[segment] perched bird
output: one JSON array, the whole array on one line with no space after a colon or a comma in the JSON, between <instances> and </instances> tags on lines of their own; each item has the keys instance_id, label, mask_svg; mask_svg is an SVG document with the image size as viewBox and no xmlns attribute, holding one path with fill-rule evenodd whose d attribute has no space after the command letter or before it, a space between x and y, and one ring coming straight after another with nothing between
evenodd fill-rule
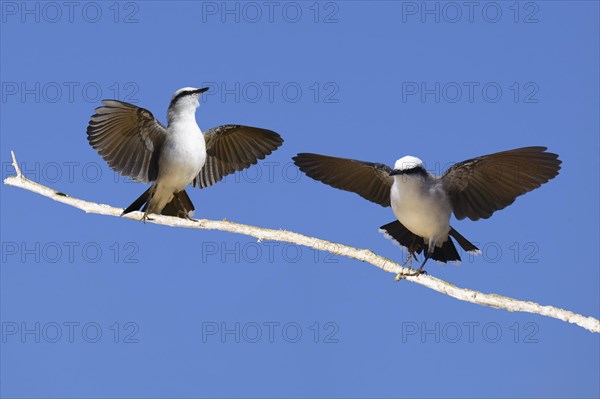
<instances>
[{"instance_id":1,"label":"perched bird","mask_svg":"<svg viewBox=\"0 0 600 399\"><path fill-rule=\"evenodd\" d=\"M513 203L516 197L539 187L557 175L561 162L556 154L546 152L546 147L526 147L482 156L458 163L449 168L442 176L436 176L426 171L421 160L412 156L406 156L397 160L393 168L383 164L305 153L301 153L292 159L307 176L336 188L357 193L364 198L385 207L390 206L398 219L379 228L383 234L407 249L411 263L413 255L424 253L424 259L418 270L408 275L419 275L429 257L439 262L460 261L460 257L450 237L454 238L465 251L480 252L477 248L449 225L452 212L459 221L467 217L472 220L487 219L495 212Z\"/></svg>"},{"instance_id":2,"label":"perched bird","mask_svg":"<svg viewBox=\"0 0 600 399\"><path fill-rule=\"evenodd\" d=\"M87 130L88 142L114 170L139 182L154 182L142 195L123 211L122 215L141 209L144 213L142 220L148 219L148 213L168 215L191 219L195 209L185 189L188 184L198 185L200 189L213 185L227 175L249 167L281 146L284 140L275 132L259 128L239 125L225 125L210 129L203 134L197 124L194 113L199 105L199 96L208 89L187 87L175 91L168 107L167 117L168 125L164 126L147 110L128 103L115 100L102 100L103 106L96 108L96 113L91 117Z\"/></svg>"}]
</instances>

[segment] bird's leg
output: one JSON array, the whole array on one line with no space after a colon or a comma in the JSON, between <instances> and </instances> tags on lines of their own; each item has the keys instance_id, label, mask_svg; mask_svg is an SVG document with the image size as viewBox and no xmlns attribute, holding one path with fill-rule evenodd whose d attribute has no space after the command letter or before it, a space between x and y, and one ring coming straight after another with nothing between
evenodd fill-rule
<instances>
[{"instance_id":1,"label":"bird's leg","mask_svg":"<svg viewBox=\"0 0 600 399\"><path fill-rule=\"evenodd\" d=\"M402 279L406 276L410 276L412 271L413 252L409 251L408 254L407 259L402 263L401 267L405 267L408 264L407 268L409 269L409 274L407 274L403 272L398 273L395 278L396 279L393 280L398 281Z\"/></svg>"},{"instance_id":2,"label":"bird's leg","mask_svg":"<svg viewBox=\"0 0 600 399\"><path fill-rule=\"evenodd\" d=\"M418 237L414 235L411 246L409 248L409 252L411 256L411 261L409 265L409 269L412 270L412 262L413 258L416 260L418 260L416 256L413 254L417 253L418 249L417 241Z\"/></svg>"},{"instance_id":3,"label":"bird's leg","mask_svg":"<svg viewBox=\"0 0 600 399\"><path fill-rule=\"evenodd\" d=\"M425 256L425 258L424 260L418 269L416 270L415 275L426 274L427 274L427 272L423 270L423 268L425 264L430 257L429 251Z\"/></svg>"},{"instance_id":4,"label":"bird's leg","mask_svg":"<svg viewBox=\"0 0 600 399\"><path fill-rule=\"evenodd\" d=\"M143 209L144 213L141 219L145 224L147 220L150 221L155 220L148 216L149 212L150 204L153 198L156 191L156 185L153 185L153 188L150 193L145 205Z\"/></svg>"},{"instance_id":5,"label":"bird's leg","mask_svg":"<svg viewBox=\"0 0 600 399\"><path fill-rule=\"evenodd\" d=\"M401 280L407 276L416 276L420 274L422 269L423 265L427 259L426 257L418 272L413 272L412 265L413 259L416 259L415 253L418 249L416 246L417 237L415 236L413 239L412 243L408 248L409 254L406 261L400 266L405 267L408 262L409 273L401 272L397 274L394 280L397 281Z\"/></svg>"},{"instance_id":6,"label":"bird's leg","mask_svg":"<svg viewBox=\"0 0 600 399\"><path fill-rule=\"evenodd\" d=\"M427 274L427 272L423 270L423 268L428 259L432 256L435 248L435 244L430 240L429 244L425 250L424 251L424 259L422 263L418 269L416 270L414 275L417 276L421 274Z\"/></svg>"},{"instance_id":7,"label":"bird's leg","mask_svg":"<svg viewBox=\"0 0 600 399\"><path fill-rule=\"evenodd\" d=\"M423 268L425 264L430 257L430 255L428 251L425 254L425 258L424 260L418 269L413 271L410 267L409 265L409 269L410 269L409 273L404 273L402 272L397 274L395 278L395 282L401 280L406 277L411 276L418 276L422 274L427 274L427 272L423 270ZM412 253L410 253L410 256L412 256Z\"/></svg>"},{"instance_id":8,"label":"bird's leg","mask_svg":"<svg viewBox=\"0 0 600 399\"><path fill-rule=\"evenodd\" d=\"M190 217L188 212L187 212L185 207L178 193L176 196L175 196L181 208L182 209L178 211L178 216L185 219L196 222L198 222L198 220L194 219L191 217Z\"/></svg>"},{"instance_id":9,"label":"bird's leg","mask_svg":"<svg viewBox=\"0 0 600 399\"><path fill-rule=\"evenodd\" d=\"M413 257L412 252L409 252L407 258L403 263L403 264L400 266L405 267L407 263L409 264L408 268L411 269Z\"/></svg>"}]
</instances>

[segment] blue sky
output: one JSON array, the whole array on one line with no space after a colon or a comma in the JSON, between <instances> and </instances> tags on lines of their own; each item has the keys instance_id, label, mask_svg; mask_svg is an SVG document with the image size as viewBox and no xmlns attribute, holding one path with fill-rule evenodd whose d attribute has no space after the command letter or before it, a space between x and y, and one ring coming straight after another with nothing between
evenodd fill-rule
<instances>
[{"instance_id":1,"label":"blue sky","mask_svg":"<svg viewBox=\"0 0 600 399\"><path fill-rule=\"evenodd\" d=\"M286 229L370 250L398 261L405 256L378 233L378 227L393 220L392 211L301 176L289 160L298 152L311 152L388 163L408 154L419 156L431 171L443 171L448 165L471 157L527 145L545 145L564 162L559 177L482 222L452 221L453 227L484 250L479 258L464 256L461 266L428 264L429 273L457 285L551 305L599 318L599 19L597 1L475 2L471 7L461 2L159 2L1 2L1 144L2 178L12 173L9 150L14 150L27 177L79 198L125 207L146 188L115 175L85 140L87 121L102 98L116 98L145 107L163 122L171 94L181 86L211 87L196 116L202 130L230 122L274 129L285 138L284 146L258 166L203 191L188 188L199 217ZM193 231L87 214L30 193L1 185L1 396L18 398L47 397L599 397L600 337L573 325L540 316L507 312L465 303L406 282L394 283L393 276L369 265L307 249L218 232Z\"/></svg>"}]
</instances>

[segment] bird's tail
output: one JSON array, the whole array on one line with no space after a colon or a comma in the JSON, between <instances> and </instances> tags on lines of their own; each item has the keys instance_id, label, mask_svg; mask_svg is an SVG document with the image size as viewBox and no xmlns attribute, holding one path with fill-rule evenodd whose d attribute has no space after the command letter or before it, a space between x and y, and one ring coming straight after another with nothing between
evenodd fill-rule
<instances>
[{"instance_id":1,"label":"bird's tail","mask_svg":"<svg viewBox=\"0 0 600 399\"><path fill-rule=\"evenodd\" d=\"M150 197L151 192L153 188L153 186L149 188L139 197L130 205L122 212L121 216L122 216L131 212L140 210L143 206L145 208Z\"/></svg>"},{"instance_id":2,"label":"bird's tail","mask_svg":"<svg viewBox=\"0 0 600 399\"><path fill-rule=\"evenodd\" d=\"M189 218L193 217L195 209L193 204L189 196L185 190L175 193L173 198L165 207L161 213L164 215L175 216L183 218Z\"/></svg>"},{"instance_id":3,"label":"bird's tail","mask_svg":"<svg viewBox=\"0 0 600 399\"><path fill-rule=\"evenodd\" d=\"M451 229L449 233L459 244L465 251L479 254L480 250L473 244L460 234L453 228L451 226Z\"/></svg>"},{"instance_id":4,"label":"bird's tail","mask_svg":"<svg viewBox=\"0 0 600 399\"><path fill-rule=\"evenodd\" d=\"M161 213L162 215L173 216L184 218L192 217L195 210L193 203L184 189L178 193L174 193L173 199L164 207ZM129 206L122 212L121 216L131 212L140 210L144 212L146 211L149 202L151 198L152 191L154 186L151 186Z\"/></svg>"},{"instance_id":5,"label":"bird's tail","mask_svg":"<svg viewBox=\"0 0 600 399\"><path fill-rule=\"evenodd\" d=\"M380 230L387 238L393 240L413 254L420 254L424 251L428 251L428 245L424 242L423 238L412 233L397 220L380 227ZM450 261L460 261L461 259L452 240L450 238L440 247L436 246L430 258L443 263ZM465 242L474 247L474 246L452 229L450 230L455 232ZM465 248L459 239L457 239L458 243Z\"/></svg>"}]
</instances>

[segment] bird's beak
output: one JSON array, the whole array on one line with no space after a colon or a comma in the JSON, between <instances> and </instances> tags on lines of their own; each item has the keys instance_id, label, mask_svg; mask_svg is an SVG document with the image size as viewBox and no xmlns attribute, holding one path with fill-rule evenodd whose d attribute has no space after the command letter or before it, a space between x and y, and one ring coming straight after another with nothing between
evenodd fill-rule
<instances>
[{"instance_id":1,"label":"bird's beak","mask_svg":"<svg viewBox=\"0 0 600 399\"><path fill-rule=\"evenodd\" d=\"M206 86L205 88L203 88L196 90L196 93L200 94L205 92L209 90L208 86L207 88Z\"/></svg>"},{"instance_id":2,"label":"bird's beak","mask_svg":"<svg viewBox=\"0 0 600 399\"><path fill-rule=\"evenodd\" d=\"M395 169L391 171L389 175L392 176L393 176L401 174L401 172L402 171Z\"/></svg>"}]
</instances>

